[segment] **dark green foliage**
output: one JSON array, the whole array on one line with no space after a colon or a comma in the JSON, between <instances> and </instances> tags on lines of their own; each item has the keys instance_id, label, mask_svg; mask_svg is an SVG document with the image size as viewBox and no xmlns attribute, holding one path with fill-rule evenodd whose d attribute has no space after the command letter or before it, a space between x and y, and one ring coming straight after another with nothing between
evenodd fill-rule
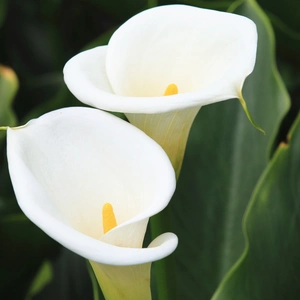
<instances>
[{"instance_id":1,"label":"dark green foliage","mask_svg":"<svg viewBox=\"0 0 300 300\"><path fill-rule=\"evenodd\" d=\"M297 115L300 95L299 64L299 3L295 0L276 2L269 0L258 0L267 13L274 27L278 43L275 44L271 23L254 0L236 1L209 0L161 1L44 0L4 1L0 1L0 63L13 69L19 78L19 90L17 81L8 79L0 71L0 126L19 125L44 113L58 108L83 104L73 97L64 84L62 74L62 68L68 59L82 50L107 43L114 30L130 17L154 3L161 4L182 3L221 10L229 10L249 17L257 24L259 36L257 63L254 71L245 82L243 94L253 118L266 132L266 137L251 126L237 99L203 107L200 111L192 128L176 193L170 205L172 213L172 231L179 236L179 246L175 253L177 288L179 299L209 299L214 295L215 300L240 300L297 299L299 294L300 262L299 251L300 244L299 189L300 118L294 123L290 141L286 136ZM47 236L28 220L18 208L10 182L5 155L5 132L0 130L0 294L3 299L25 299L34 278L45 261L49 261L52 268L53 280L41 286L41 291L32 299L93 299L93 291L85 260L63 248ZM280 62L279 67L293 104L289 113L289 96L276 69L275 60ZM279 51L276 57L276 44Z\"/></svg>"}]
</instances>

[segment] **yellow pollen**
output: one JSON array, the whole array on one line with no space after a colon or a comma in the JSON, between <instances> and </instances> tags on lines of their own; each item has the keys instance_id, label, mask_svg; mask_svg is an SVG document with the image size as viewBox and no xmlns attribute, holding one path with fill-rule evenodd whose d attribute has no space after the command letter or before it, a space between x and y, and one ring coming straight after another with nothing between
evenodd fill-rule
<instances>
[{"instance_id":1,"label":"yellow pollen","mask_svg":"<svg viewBox=\"0 0 300 300\"><path fill-rule=\"evenodd\" d=\"M173 84L169 84L166 89L164 93L164 96L168 96L178 94L178 89L177 85L172 83Z\"/></svg>"},{"instance_id":2,"label":"yellow pollen","mask_svg":"<svg viewBox=\"0 0 300 300\"><path fill-rule=\"evenodd\" d=\"M112 229L117 226L117 224L115 216L113 209L113 207L110 203L106 203L103 205L102 212L102 218L103 228L104 234L105 234Z\"/></svg>"}]
</instances>

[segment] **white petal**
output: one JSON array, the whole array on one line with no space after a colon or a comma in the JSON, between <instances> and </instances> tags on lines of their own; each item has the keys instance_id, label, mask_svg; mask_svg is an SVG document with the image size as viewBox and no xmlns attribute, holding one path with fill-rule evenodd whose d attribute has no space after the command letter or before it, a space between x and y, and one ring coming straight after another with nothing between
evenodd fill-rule
<instances>
[{"instance_id":1,"label":"white petal","mask_svg":"<svg viewBox=\"0 0 300 300\"><path fill-rule=\"evenodd\" d=\"M181 110L155 114L125 114L130 123L140 129L159 144L160 144L167 154L171 162L176 173L177 178L179 177L184 155L186 145L190 129L195 118L200 108L201 107L193 107Z\"/></svg>"},{"instance_id":2,"label":"white petal","mask_svg":"<svg viewBox=\"0 0 300 300\"><path fill-rule=\"evenodd\" d=\"M181 5L170 5L157 7L143 12L135 16L118 29L111 38L108 47L99 47L82 53L69 60L64 69L65 81L70 90L80 101L101 109L129 113L154 113L165 112L193 106L201 106L215 102L237 97L241 89L246 76L252 72L254 66L256 54L257 34L255 24L250 20L244 17L232 14ZM179 94L174 96L162 97L165 89L171 83L178 84ZM114 92L110 91L102 86L111 86ZM102 66L106 63L106 69ZM99 73L107 73L100 76Z\"/></svg>"},{"instance_id":3,"label":"white petal","mask_svg":"<svg viewBox=\"0 0 300 300\"><path fill-rule=\"evenodd\" d=\"M113 93L108 78L107 78L105 62L106 58L107 46L103 46L95 48L99 51L94 51L88 50L76 55L67 62L63 70L67 84L72 89L76 89L79 97L84 97L87 93L96 94L100 91L103 93L101 96L108 94L109 95Z\"/></svg>"},{"instance_id":4,"label":"white petal","mask_svg":"<svg viewBox=\"0 0 300 300\"><path fill-rule=\"evenodd\" d=\"M126 96L149 96L153 97L163 95L166 88L171 82L177 84L180 93L198 91L225 79L232 85L239 84L253 69L256 49L252 45L256 46L256 32L254 23L247 18L227 13L181 5L171 5L158 7L145 11L133 17L117 30L110 40L106 59L107 73L111 86L116 94ZM227 86L230 93L233 86Z\"/></svg>"},{"instance_id":5,"label":"white petal","mask_svg":"<svg viewBox=\"0 0 300 300\"><path fill-rule=\"evenodd\" d=\"M91 264L97 279L101 287L102 292L106 300L151 300L150 279L150 275L151 263L144 264L131 266L114 266L101 264L90 261Z\"/></svg>"},{"instance_id":6,"label":"white petal","mask_svg":"<svg viewBox=\"0 0 300 300\"><path fill-rule=\"evenodd\" d=\"M151 300L150 281L150 271L151 263L122 267L118 266L114 266L96 263L91 261L92 267L100 285L103 293L106 299L112 299L133 300L131 299ZM172 249L176 245L177 241L174 237L174 235L169 233L165 233L156 238L149 246L149 248L156 247L163 247L167 249Z\"/></svg>"},{"instance_id":7,"label":"white petal","mask_svg":"<svg viewBox=\"0 0 300 300\"><path fill-rule=\"evenodd\" d=\"M24 212L32 221L49 235L66 247L92 261L115 265L139 264L155 260L174 251L177 243L177 236L170 236L170 241L162 243L158 248L144 249L124 248L113 246L98 240L103 236L101 211L104 203L108 202L113 205L119 226L112 231L140 222L147 223L148 218L163 209L168 203L174 191L175 185L174 171L166 155L160 147L143 133L131 125L107 113L98 110L86 108L66 108L49 113L20 128L8 129L7 136L9 170L19 205ZM146 225L136 228L137 238L142 240Z\"/></svg>"}]
</instances>

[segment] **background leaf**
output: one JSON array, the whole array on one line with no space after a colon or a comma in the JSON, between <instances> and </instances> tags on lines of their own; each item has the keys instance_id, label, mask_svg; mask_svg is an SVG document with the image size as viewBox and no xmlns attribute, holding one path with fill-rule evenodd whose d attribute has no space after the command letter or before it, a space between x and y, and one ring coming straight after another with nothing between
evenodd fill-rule
<instances>
[{"instance_id":1,"label":"background leaf","mask_svg":"<svg viewBox=\"0 0 300 300\"><path fill-rule=\"evenodd\" d=\"M216 300L230 299L234 300L247 299L263 299L267 300L280 299L297 299L300 292L300 193L299 185L300 177L300 114L293 129L288 144L282 143L273 158L269 166L260 181L254 193L245 217L244 227L247 240L247 246L242 257L226 278L212 299Z\"/></svg>"},{"instance_id":2,"label":"background leaf","mask_svg":"<svg viewBox=\"0 0 300 300\"><path fill-rule=\"evenodd\" d=\"M140 11L146 9L147 7L147 0L134 0L136 1L128 0L117 0L113 1L99 0L89 0L103 10L108 14L117 18L121 22L125 22L126 20Z\"/></svg>"},{"instance_id":3,"label":"background leaf","mask_svg":"<svg viewBox=\"0 0 300 300\"><path fill-rule=\"evenodd\" d=\"M30 287L32 278L34 277L45 257L51 257L57 249L57 244L43 232L26 218L22 213L14 214L3 216L0 221L0 231L1 245L0 254L1 258L0 281L0 292L2 299L25 299L27 289Z\"/></svg>"},{"instance_id":4,"label":"background leaf","mask_svg":"<svg viewBox=\"0 0 300 300\"><path fill-rule=\"evenodd\" d=\"M50 262L49 261L45 261L39 269L37 274L33 280L28 293L25 300L29 300L33 298L32 297L40 292L45 286L51 282L53 275L52 267Z\"/></svg>"},{"instance_id":5,"label":"background leaf","mask_svg":"<svg viewBox=\"0 0 300 300\"><path fill-rule=\"evenodd\" d=\"M51 300L55 299L60 300L68 300L66 299L79 300L84 299L88 300L92 300L93 296L92 283L88 272L86 260L83 258L63 247L61 247L59 254L52 261L53 277L53 281L49 284L38 294L32 300Z\"/></svg>"},{"instance_id":6,"label":"background leaf","mask_svg":"<svg viewBox=\"0 0 300 300\"><path fill-rule=\"evenodd\" d=\"M6 15L7 0L4 0L0 1L0 27L1 27L3 22L4 22Z\"/></svg>"},{"instance_id":7,"label":"background leaf","mask_svg":"<svg viewBox=\"0 0 300 300\"><path fill-rule=\"evenodd\" d=\"M0 126L14 126L16 123L16 118L14 113L12 109L12 103L18 89L18 81L17 77L15 73L11 68L1 65L0 66ZM6 135L4 132L0 132L0 138Z\"/></svg>"},{"instance_id":8,"label":"background leaf","mask_svg":"<svg viewBox=\"0 0 300 300\"><path fill-rule=\"evenodd\" d=\"M274 43L272 31L268 20L254 1L246 1L239 7L237 12L254 20L257 26L259 37L257 59L255 70L247 79L243 91L244 97L255 120L266 132L266 137L251 126L237 100L227 101L203 107L199 113L192 128L187 147L186 154L174 199L170 202L173 210L173 227L179 238L179 246L175 253L178 269L178 277L180 297L184 296L189 299L209 299L212 295L224 276L244 251L245 244L242 228L242 218L253 190L259 177L267 165L271 147L281 121L289 106L288 96L278 75L274 60Z\"/></svg>"},{"instance_id":9,"label":"background leaf","mask_svg":"<svg viewBox=\"0 0 300 300\"><path fill-rule=\"evenodd\" d=\"M273 25L276 33L277 47L284 59L289 61L293 61L299 65L300 63L299 53L300 51L300 24L299 20L300 2L297 0L287 0L283 2L278 1L266 0L259 0L259 3L271 19Z\"/></svg>"},{"instance_id":10,"label":"background leaf","mask_svg":"<svg viewBox=\"0 0 300 300\"><path fill-rule=\"evenodd\" d=\"M18 75L20 88L11 110L12 98L0 96L0 125L16 125L15 111L19 126L30 119L57 108L82 104L74 98L63 83L62 69L67 60L83 49L107 43L111 34L122 22L154 2L158 5L180 3L221 10L237 8L236 12L250 17L257 23L259 31L259 45L256 69L246 82L243 92L253 118L266 132L266 137L256 131L249 123L237 100L233 100L201 108L192 130L176 194L171 203L173 215L173 229L179 236L179 246L175 254L178 272L169 274L176 277L181 299L209 299L243 251L245 244L242 229L242 218L256 182L267 165L278 141L284 140L287 131L297 114L300 101L299 42L298 37L298 0L276 2L269 0L258 0L269 15L275 27L279 53L276 57L282 74L293 101L293 105L282 126L278 129L282 119L288 108L288 97L275 68L275 48L272 30L264 14L253 1L212 0L156 1L128 1L76 0L12 1L2 0L0 4L0 62L12 67ZM85 260L69 252L45 235L20 212L10 183L5 156L5 132L0 132L0 260L0 294L3 299L24 299L42 264L47 260L52 264L53 281L33 298L40 299L75 300L77 295L84 299L92 299L93 295ZM241 274L245 282L239 281L233 276L232 283L241 284L241 294L245 283L258 284L247 277L247 267L254 275L252 266L245 263L241 266ZM282 273L288 278L294 278L294 267L288 262L286 266L280 264ZM265 209L253 214L258 221ZM291 295L297 281L290 280ZM225 286L222 293L232 299ZM153 299L157 298L155 285L153 285ZM267 268L261 275L271 273L271 268ZM257 292L262 292L262 287L258 285ZM0 82L0 94L4 92ZM282 286L287 286L287 279ZM268 264L272 262L267 256Z\"/></svg>"}]
</instances>

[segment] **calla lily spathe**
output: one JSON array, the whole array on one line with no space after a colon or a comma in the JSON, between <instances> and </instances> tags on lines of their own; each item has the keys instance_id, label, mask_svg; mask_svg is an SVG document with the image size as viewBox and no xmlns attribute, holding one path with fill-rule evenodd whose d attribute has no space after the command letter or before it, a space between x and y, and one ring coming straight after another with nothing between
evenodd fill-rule
<instances>
[{"instance_id":1,"label":"calla lily spathe","mask_svg":"<svg viewBox=\"0 0 300 300\"><path fill-rule=\"evenodd\" d=\"M80 53L68 61L64 68L64 79L69 89L80 101L100 109L125 113L130 122L141 129L158 142L168 154L178 175L180 170L186 142L192 123L201 106L233 98L239 98L243 102L241 90L245 79L253 70L256 58L257 38L256 26L251 20L238 15L183 5L171 5L157 7L144 11L131 18L116 31L111 38L108 45L99 47ZM164 95L170 85L176 85L178 92L171 92Z\"/></svg>"},{"instance_id":2,"label":"calla lily spathe","mask_svg":"<svg viewBox=\"0 0 300 300\"><path fill-rule=\"evenodd\" d=\"M142 248L143 241L149 217L161 211L168 203L175 189L175 174L169 159L161 147L140 130L108 113L89 108L65 108L44 115L20 127L7 129L7 151L10 175L19 205L28 218L59 243L90 261L102 289L107 299L150 299L150 270L151 262L162 258L173 252L177 245L177 237L171 233L165 233L158 237L146 248ZM105 233L103 207L108 203L113 207L116 223L115 227Z\"/></svg>"}]
</instances>

